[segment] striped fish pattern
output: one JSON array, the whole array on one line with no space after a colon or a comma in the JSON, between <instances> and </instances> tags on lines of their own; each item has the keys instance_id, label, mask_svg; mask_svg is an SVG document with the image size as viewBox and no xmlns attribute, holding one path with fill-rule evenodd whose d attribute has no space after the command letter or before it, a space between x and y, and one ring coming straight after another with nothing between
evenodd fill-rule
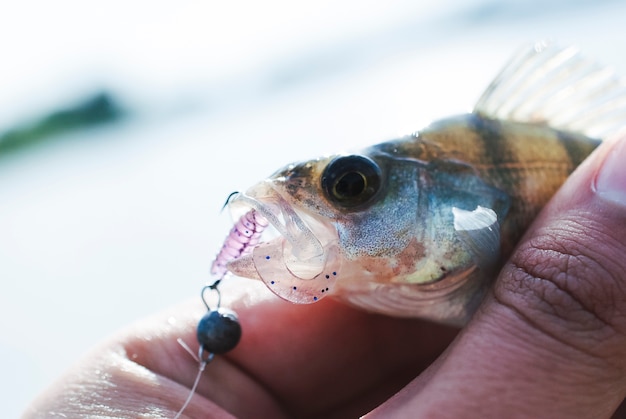
<instances>
[{"instance_id":1,"label":"striped fish pattern","mask_svg":"<svg viewBox=\"0 0 626 419\"><path fill-rule=\"evenodd\" d=\"M250 211L278 231L278 237L262 241L249 253L228 262L227 269L239 276L261 279L276 295L295 303L312 303L330 295L362 309L394 316L419 317L450 324L462 324L471 316L501 265L533 219L578 165L608 136L620 129L626 120L626 90L612 72L582 57L577 50L539 43L518 52L487 89L471 113L440 120L407 137L378 144L354 153L338 154L289 165L230 201L229 205L235 214Z\"/></svg>"}]
</instances>

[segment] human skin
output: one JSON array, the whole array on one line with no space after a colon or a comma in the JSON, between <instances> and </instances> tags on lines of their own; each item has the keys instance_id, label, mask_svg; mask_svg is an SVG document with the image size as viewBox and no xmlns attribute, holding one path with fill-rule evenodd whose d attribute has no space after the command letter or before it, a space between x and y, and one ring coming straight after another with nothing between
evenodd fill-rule
<instances>
[{"instance_id":1,"label":"human skin","mask_svg":"<svg viewBox=\"0 0 626 419\"><path fill-rule=\"evenodd\" d=\"M462 331L418 320L398 319L365 313L328 299L302 307L279 300L257 282L235 283L223 287L224 305L237 311L243 328L243 339L232 352L215 358L204 370L198 391L184 414L189 418L355 417L368 414L367 418L440 417L489 417L610 418L626 395L626 137L604 143L572 175L531 226L469 324ZM177 342L179 337L195 349L195 325L203 313L203 305L192 301L131 326L94 350L32 404L23 417L34 418L63 414L69 417L173 417L184 402L199 366Z\"/></svg>"}]
</instances>

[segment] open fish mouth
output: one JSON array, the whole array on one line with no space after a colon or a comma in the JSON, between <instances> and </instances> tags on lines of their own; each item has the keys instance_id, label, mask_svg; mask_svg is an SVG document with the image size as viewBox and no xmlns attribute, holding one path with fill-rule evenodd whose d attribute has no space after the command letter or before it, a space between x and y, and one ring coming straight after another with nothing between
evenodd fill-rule
<instances>
[{"instance_id":1,"label":"open fish mouth","mask_svg":"<svg viewBox=\"0 0 626 419\"><path fill-rule=\"evenodd\" d=\"M295 209L275 190L270 181L265 181L257 185L245 194L238 194L229 203L229 209L235 217L243 213L254 231L264 230L257 242L249 244L252 249L242 249L241 254L235 257L226 264L227 269L238 276L261 279L277 295L289 301L297 303L312 303L329 294L338 275L340 262L336 230L328 223L312 215ZM269 238L273 234L266 230L274 230L275 238ZM269 224L272 228L264 229Z\"/></svg>"}]
</instances>

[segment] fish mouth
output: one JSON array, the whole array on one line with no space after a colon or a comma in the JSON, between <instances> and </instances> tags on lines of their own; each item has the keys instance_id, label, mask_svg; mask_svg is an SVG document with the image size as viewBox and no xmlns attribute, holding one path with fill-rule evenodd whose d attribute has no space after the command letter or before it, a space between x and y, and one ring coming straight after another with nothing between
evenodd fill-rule
<instances>
[{"instance_id":1,"label":"fish mouth","mask_svg":"<svg viewBox=\"0 0 626 419\"><path fill-rule=\"evenodd\" d=\"M275 237L271 238L272 232L263 231L258 243L252 250L241 255L227 264L227 269L237 276L260 279L277 295L292 302L299 303L315 302L329 294L339 270L339 255L336 229L326 220L302 210L296 209L278 192L270 180L259 183L244 194L237 194L228 204L229 209L234 217L252 211L260 226L271 225Z\"/></svg>"}]
</instances>

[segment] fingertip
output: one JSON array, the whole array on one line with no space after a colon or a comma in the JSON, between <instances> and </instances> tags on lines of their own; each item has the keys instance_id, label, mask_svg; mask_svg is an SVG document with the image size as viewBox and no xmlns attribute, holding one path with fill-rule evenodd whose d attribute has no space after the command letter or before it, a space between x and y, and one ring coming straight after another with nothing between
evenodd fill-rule
<instances>
[{"instance_id":1,"label":"fingertip","mask_svg":"<svg viewBox=\"0 0 626 419\"><path fill-rule=\"evenodd\" d=\"M593 189L600 198L604 200L626 209L626 133L623 133L614 139L611 143L606 145L606 151L602 157L602 161L593 180Z\"/></svg>"}]
</instances>

